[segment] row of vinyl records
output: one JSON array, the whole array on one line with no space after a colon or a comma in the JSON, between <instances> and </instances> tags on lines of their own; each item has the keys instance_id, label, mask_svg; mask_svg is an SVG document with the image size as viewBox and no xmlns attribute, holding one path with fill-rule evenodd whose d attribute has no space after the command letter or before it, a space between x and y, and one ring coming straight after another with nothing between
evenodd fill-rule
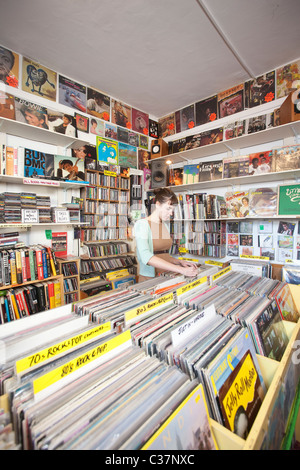
<instances>
[{"instance_id":1,"label":"row of vinyl records","mask_svg":"<svg viewBox=\"0 0 300 470\"><path fill-rule=\"evenodd\" d=\"M263 402L267 389L257 357L257 353L280 360L288 343L282 319L292 317L296 322L300 315L293 304L288 314L283 313L283 301L289 294L288 286L278 281L230 271L211 286L207 278L220 273L216 267L200 266L198 278L189 281L181 276L168 275L78 302L73 313L61 311L61 316L44 319L51 342L43 337L43 321L29 332L31 343L26 343L27 327L16 336L6 334L2 338L6 354L1 357L2 368L0 385L3 400L9 396L9 410L14 419L12 424L7 413L7 434L13 435L14 442L10 443L3 437L3 447L20 449L77 450L99 449L104 450L177 450L218 449L211 426L214 419L242 438L246 438ZM294 391L299 378L299 367L290 363L290 371L283 398L285 404L272 415L265 433L264 448L280 448L288 413L292 405ZM121 322L125 326L120 335L112 330ZM55 337L53 333L59 324L60 328ZM276 432L275 439L271 431L275 426ZM57 380L50 379L57 371Z\"/></svg>"},{"instance_id":2,"label":"row of vinyl records","mask_svg":"<svg viewBox=\"0 0 300 470\"><path fill-rule=\"evenodd\" d=\"M59 271L54 251L50 247L39 245L34 245L18 249L14 247L9 249L2 249L0 252L0 263L1 267L0 272L0 286L18 285L28 281L41 280L57 275Z\"/></svg>"},{"instance_id":3,"label":"row of vinyl records","mask_svg":"<svg viewBox=\"0 0 300 470\"><path fill-rule=\"evenodd\" d=\"M121 256L118 258L113 258L94 260L89 260L81 259L81 277L92 272L101 272L119 268L123 268L133 266L136 264L136 260L134 256L119 255Z\"/></svg>"},{"instance_id":4,"label":"row of vinyl records","mask_svg":"<svg viewBox=\"0 0 300 470\"><path fill-rule=\"evenodd\" d=\"M249 216L256 217L271 217L277 215L282 200L279 192L280 188L290 187L288 186L268 187L264 187L247 190L233 191L228 191L222 196L213 194L201 193L197 193L191 194L187 193L177 194L178 202L174 210L174 219L206 219L217 218L236 217L241 218ZM153 196L149 195L147 204L151 212L155 207L152 203ZM297 185L291 185L289 190L297 191ZM287 212L287 214L297 214L297 209L295 206L292 212ZM281 214L285 213L281 209Z\"/></svg>"},{"instance_id":5,"label":"row of vinyl records","mask_svg":"<svg viewBox=\"0 0 300 470\"><path fill-rule=\"evenodd\" d=\"M51 309L63 306L60 279L53 279L55 280L46 281L17 288L8 288L10 289L0 291L0 301L1 305L0 316L0 324L3 324L24 318Z\"/></svg>"},{"instance_id":6,"label":"row of vinyl records","mask_svg":"<svg viewBox=\"0 0 300 470\"><path fill-rule=\"evenodd\" d=\"M210 161L184 165L183 168L170 170L169 178L169 182L175 181L178 184L191 184L195 183L228 178L262 174L273 172L279 172L291 170L296 170L300 168L300 145L293 145L276 148L272 150L255 153L247 155L232 157L226 157L221 160Z\"/></svg>"},{"instance_id":7,"label":"row of vinyl records","mask_svg":"<svg viewBox=\"0 0 300 470\"><path fill-rule=\"evenodd\" d=\"M124 242L110 242L108 243L102 243L92 244L86 245L86 250L88 254L91 258L94 257L99 257L115 255L126 254L129 252L128 244Z\"/></svg>"},{"instance_id":8,"label":"row of vinyl records","mask_svg":"<svg viewBox=\"0 0 300 470\"><path fill-rule=\"evenodd\" d=\"M96 241L103 240L101 241L118 240L127 240L127 228L118 227L120 228L105 227L107 228L103 228L83 229L81 231L81 241L85 242L92 241Z\"/></svg>"}]
</instances>

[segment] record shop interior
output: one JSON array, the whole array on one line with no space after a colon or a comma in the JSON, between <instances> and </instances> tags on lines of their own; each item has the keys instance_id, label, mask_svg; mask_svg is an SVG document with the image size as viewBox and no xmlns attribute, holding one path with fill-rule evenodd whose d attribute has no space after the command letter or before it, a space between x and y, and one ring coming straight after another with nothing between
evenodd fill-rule
<instances>
[{"instance_id":1,"label":"record shop interior","mask_svg":"<svg viewBox=\"0 0 300 470\"><path fill-rule=\"evenodd\" d=\"M299 0L152 0L75 2L71 1L9 0L1 10L0 25L0 450L90 450L113 451L106 463L121 463L124 450L136 466L139 459L167 455L176 465L179 450L182 458L200 458L197 450L300 450L300 69Z\"/></svg>"}]
</instances>

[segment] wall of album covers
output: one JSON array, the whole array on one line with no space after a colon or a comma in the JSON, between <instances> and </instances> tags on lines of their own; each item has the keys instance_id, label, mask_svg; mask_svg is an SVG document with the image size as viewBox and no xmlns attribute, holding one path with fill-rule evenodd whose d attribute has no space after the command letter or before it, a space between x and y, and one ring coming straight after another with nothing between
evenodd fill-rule
<instances>
[{"instance_id":1,"label":"wall of album covers","mask_svg":"<svg viewBox=\"0 0 300 470\"><path fill-rule=\"evenodd\" d=\"M97 143L103 139L109 139L115 142L117 149L115 161L111 163L137 168L138 150L147 151L149 147L149 137L158 137L158 128L157 121L144 112L87 85L79 83L52 70L45 66L0 45L0 57L8 64L0 74L0 83L10 86L9 91L15 98L15 116L6 114L4 106L0 107L0 115L57 132L80 137L92 143ZM26 115L26 110L39 110L43 115L43 122L38 124Z\"/></svg>"},{"instance_id":2,"label":"wall of album covers","mask_svg":"<svg viewBox=\"0 0 300 470\"><path fill-rule=\"evenodd\" d=\"M161 138L165 138L186 131L192 131L196 127L206 124L216 124L214 131L215 138L214 142L219 141L215 139L229 140L234 137L240 136L246 133L253 133L273 125L278 125L278 115L270 116L264 112L259 117L253 113L254 118L246 120L235 118L224 127L218 126L218 121L224 118L228 118L248 109L254 110L256 108L271 103L278 99L286 97L295 88L299 88L300 72L300 59L290 64L286 64L279 68L268 72L260 76L243 83L234 86L230 89L218 92L214 95L192 104L182 109L173 112L163 117L158 119ZM207 139L213 139L210 135L202 136L203 145L207 144ZM187 141L185 149L193 148L190 141Z\"/></svg>"}]
</instances>

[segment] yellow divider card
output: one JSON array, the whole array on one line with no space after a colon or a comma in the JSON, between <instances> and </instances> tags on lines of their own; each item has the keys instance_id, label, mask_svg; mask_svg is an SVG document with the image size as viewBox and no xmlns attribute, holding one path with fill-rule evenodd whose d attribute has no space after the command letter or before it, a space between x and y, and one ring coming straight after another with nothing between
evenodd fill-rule
<instances>
[{"instance_id":1,"label":"yellow divider card","mask_svg":"<svg viewBox=\"0 0 300 470\"><path fill-rule=\"evenodd\" d=\"M207 277L205 276L182 287L176 290L177 297L200 285L206 282L207 282Z\"/></svg>"},{"instance_id":2,"label":"yellow divider card","mask_svg":"<svg viewBox=\"0 0 300 470\"><path fill-rule=\"evenodd\" d=\"M129 330L124 332L84 353L80 356L45 374L34 381L33 382L33 386L34 394L36 394L53 384L68 376L81 368L113 350L131 340L131 334Z\"/></svg>"},{"instance_id":3,"label":"yellow divider card","mask_svg":"<svg viewBox=\"0 0 300 470\"><path fill-rule=\"evenodd\" d=\"M212 281L214 281L220 277L228 273L233 269L231 268L233 267L229 266L225 268L212 276Z\"/></svg>"},{"instance_id":4,"label":"yellow divider card","mask_svg":"<svg viewBox=\"0 0 300 470\"><path fill-rule=\"evenodd\" d=\"M92 340L101 335L111 330L110 321L94 328L60 342L42 350L35 353L16 362L16 373L18 374L27 370L37 365L41 364L49 359L59 355L66 351L67 351L88 341Z\"/></svg>"},{"instance_id":5,"label":"yellow divider card","mask_svg":"<svg viewBox=\"0 0 300 470\"><path fill-rule=\"evenodd\" d=\"M126 312L125 317L126 324L131 320L140 316L141 315L146 313L162 305L173 302L173 293L171 293L152 301L147 303L141 306Z\"/></svg>"}]
</instances>

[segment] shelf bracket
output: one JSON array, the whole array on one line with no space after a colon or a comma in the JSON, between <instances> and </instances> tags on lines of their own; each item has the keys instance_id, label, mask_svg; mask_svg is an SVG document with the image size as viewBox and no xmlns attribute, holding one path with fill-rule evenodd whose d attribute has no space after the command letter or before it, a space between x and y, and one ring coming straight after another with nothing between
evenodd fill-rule
<instances>
[{"instance_id":1,"label":"shelf bracket","mask_svg":"<svg viewBox=\"0 0 300 470\"><path fill-rule=\"evenodd\" d=\"M226 142L223 142L224 146L232 153L233 157L235 153L235 149L231 148Z\"/></svg>"},{"instance_id":2,"label":"shelf bracket","mask_svg":"<svg viewBox=\"0 0 300 470\"><path fill-rule=\"evenodd\" d=\"M295 143L298 144L300 143L299 134L292 125L290 126L294 135L295 139Z\"/></svg>"}]
</instances>

